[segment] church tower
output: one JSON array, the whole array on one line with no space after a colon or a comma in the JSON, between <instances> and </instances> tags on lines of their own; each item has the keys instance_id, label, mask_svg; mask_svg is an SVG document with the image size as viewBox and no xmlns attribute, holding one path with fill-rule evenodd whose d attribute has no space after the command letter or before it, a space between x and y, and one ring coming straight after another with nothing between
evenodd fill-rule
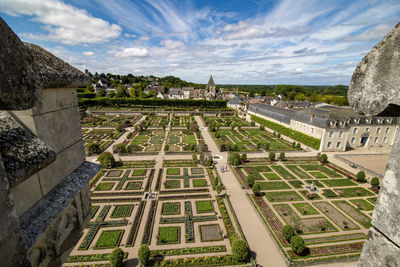
<instances>
[{"instance_id":1,"label":"church tower","mask_svg":"<svg viewBox=\"0 0 400 267\"><path fill-rule=\"evenodd\" d=\"M211 75L207 85L206 88L207 93L211 92L215 97L216 93L216 88L212 75Z\"/></svg>"}]
</instances>

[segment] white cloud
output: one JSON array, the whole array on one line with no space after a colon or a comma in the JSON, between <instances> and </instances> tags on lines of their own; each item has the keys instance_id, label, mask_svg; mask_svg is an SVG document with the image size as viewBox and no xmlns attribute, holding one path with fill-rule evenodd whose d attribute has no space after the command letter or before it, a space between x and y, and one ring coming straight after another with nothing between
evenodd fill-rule
<instances>
[{"instance_id":1,"label":"white cloud","mask_svg":"<svg viewBox=\"0 0 400 267\"><path fill-rule=\"evenodd\" d=\"M365 31L360 34L353 36L347 36L343 39L346 41L371 41L376 40L381 38L386 34L392 29L392 25L388 24L381 24L383 25L378 25Z\"/></svg>"},{"instance_id":2,"label":"white cloud","mask_svg":"<svg viewBox=\"0 0 400 267\"><path fill-rule=\"evenodd\" d=\"M121 34L121 29L118 25L110 23L102 19L94 17L85 10L74 7L57 0L31 0L27 1L21 0L0 0L0 9L4 12L14 16L23 15L33 16L33 20L45 24L44 29L49 32L47 39L57 42L61 42L65 44L72 45L83 43L97 43L107 41L117 37ZM36 35L30 33L29 37L33 39L43 39L43 34Z\"/></svg>"},{"instance_id":3,"label":"white cloud","mask_svg":"<svg viewBox=\"0 0 400 267\"><path fill-rule=\"evenodd\" d=\"M133 38L138 37L134 34L130 34L126 33L123 35L128 38Z\"/></svg>"},{"instance_id":4,"label":"white cloud","mask_svg":"<svg viewBox=\"0 0 400 267\"><path fill-rule=\"evenodd\" d=\"M115 56L119 58L140 57L148 57L150 56L150 52L145 48L124 48L124 49L115 53Z\"/></svg>"},{"instance_id":5,"label":"white cloud","mask_svg":"<svg viewBox=\"0 0 400 267\"><path fill-rule=\"evenodd\" d=\"M95 53L91 51L86 51L82 53L84 54L82 55L89 56L94 56Z\"/></svg>"}]
</instances>

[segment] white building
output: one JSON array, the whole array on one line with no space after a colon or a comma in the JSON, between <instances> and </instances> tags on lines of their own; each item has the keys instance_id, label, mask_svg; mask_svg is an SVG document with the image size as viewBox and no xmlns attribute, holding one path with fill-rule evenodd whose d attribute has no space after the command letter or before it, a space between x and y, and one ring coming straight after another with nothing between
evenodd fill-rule
<instances>
[{"instance_id":1,"label":"white building","mask_svg":"<svg viewBox=\"0 0 400 267\"><path fill-rule=\"evenodd\" d=\"M346 149L353 149L381 147L390 149L393 144L395 133L396 132L400 121L400 117L371 117L361 116L357 114L349 107L341 107L326 105L315 108L308 108L297 111L290 109L276 107L258 103L250 105L248 114L257 116L271 121L321 140L320 151L346 151Z\"/></svg>"}]
</instances>

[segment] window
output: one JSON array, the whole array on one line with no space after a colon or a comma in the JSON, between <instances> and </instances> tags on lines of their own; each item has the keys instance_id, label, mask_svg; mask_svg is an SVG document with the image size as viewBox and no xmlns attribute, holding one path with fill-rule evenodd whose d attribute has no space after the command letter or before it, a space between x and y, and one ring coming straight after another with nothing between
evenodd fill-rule
<instances>
[{"instance_id":1,"label":"window","mask_svg":"<svg viewBox=\"0 0 400 267\"><path fill-rule=\"evenodd\" d=\"M311 134L315 133L314 132L314 127L311 127Z\"/></svg>"},{"instance_id":2,"label":"window","mask_svg":"<svg viewBox=\"0 0 400 267\"><path fill-rule=\"evenodd\" d=\"M334 134L333 130L332 132L331 130L329 133L329 138L332 138Z\"/></svg>"},{"instance_id":3,"label":"window","mask_svg":"<svg viewBox=\"0 0 400 267\"><path fill-rule=\"evenodd\" d=\"M304 133L306 130L306 126L307 125L303 124L303 129Z\"/></svg>"},{"instance_id":4,"label":"window","mask_svg":"<svg viewBox=\"0 0 400 267\"><path fill-rule=\"evenodd\" d=\"M366 128L366 132L369 132L369 128Z\"/></svg>"},{"instance_id":5,"label":"window","mask_svg":"<svg viewBox=\"0 0 400 267\"><path fill-rule=\"evenodd\" d=\"M380 126L379 128L378 126L376 133L376 134L380 134L381 130Z\"/></svg>"},{"instance_id":6,"label":"window","mask_svg":"<svg viewBox=\"0 0 400 267\"><path fill-rule=\"evenodd\" d=\"M336 148L340 148L341 144L341 142L337 142Z\"/></svg>"},{"instance_id":7,"label":"window","mask_svg":"<svg viewBox=\"0 0 400 267\"><path fill-rule=\"evenodd\" d=\"M355 142L355 138L354 136L351 140L351 144L354 144Z\"/></svg>"},{"instance_id":8,"label":"window","mask_svg":"<svg viewBox=\"0 0 400 267\"><path fill-rule=\"evenodd\" d=\"M331 148L332 144L332 142L328 142L327 147L327 148Z\"/></svg>"},{"instance_id":9,"label":"window","mask_svg":"<svg viewBox=\"0 0 400 267\"><path fill-rule=\"evenodd\" d=\"M375 137L374 142L375 143L379 142L378 141L378 137Z\"/></svg>"},{"instance_id":10,"label":"window","mask_svg":"<svg viewBox=\"0 0 400 267\"><path fill-rule=\"evenodd\" d=\"M358 130L358 128L354 128L353 130L353 134L357 134Z\"/></svg>"},{"instance_id":11,"label":"window","mask_svg":"<svg viewBox=\"0 0 400 267\"><path fill-rule=\"evenodd\" d=\"M342 138L343 136L343 131L340 131L339 134L339 138Z\"/></svg>"},{"instance_id":12,"label":"window","mask_svg":"<svg viewBox=\"0 0 400 267\"><path fill-rule=\"evenodd\" d=\"M387 143L387 137L384 137L383 142L383 143Z\"/></svg>"},{"instance_id":13,"label":"window","mask_svg":"<svg viewBox=\"0 0 400 267\"><path fill-rule=\"evenodd\" d=\"M298 121L296 124L297 129L298 128L300 127L300 123Z\"/></svg>"},{"instance_id":14,"label":"window","mask_svg":"<svg viewBox=\"0 0 400 267\"><path fill-rule=\"evenodd\" d=\"M387 133L385 134L388 134L390 130L390 129L391 128L387 127L385 132Z\"/></svg>"}]
</instances>

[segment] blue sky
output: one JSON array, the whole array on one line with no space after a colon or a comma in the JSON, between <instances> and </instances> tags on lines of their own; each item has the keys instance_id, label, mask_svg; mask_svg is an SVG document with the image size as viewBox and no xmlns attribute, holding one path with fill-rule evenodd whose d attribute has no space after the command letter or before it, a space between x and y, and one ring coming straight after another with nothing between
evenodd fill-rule
<instances>
[{"instance_id":1,"label":"blue sky","mask_svg":"<svg viewBox=\"0 0 400 267\"><path fill-rule=\"evenodd\" d=\"M161 76L174 75L186 80L205 84L212 73L216 83L247 84L313 84L317 85L348 84L355 67L365 54L395 25L400 21L400 1L363 0L359 1L343 0L293 0L271 1L253 0L241 1L219 0L178 0L174 1L162 0L95 0L91 1L71 0L0 0L0 15L11 27L22 40L40 45L81 70L88 69L92 72L108 72L120 74L149 75Z\"/></svg>"}]
</instances>

